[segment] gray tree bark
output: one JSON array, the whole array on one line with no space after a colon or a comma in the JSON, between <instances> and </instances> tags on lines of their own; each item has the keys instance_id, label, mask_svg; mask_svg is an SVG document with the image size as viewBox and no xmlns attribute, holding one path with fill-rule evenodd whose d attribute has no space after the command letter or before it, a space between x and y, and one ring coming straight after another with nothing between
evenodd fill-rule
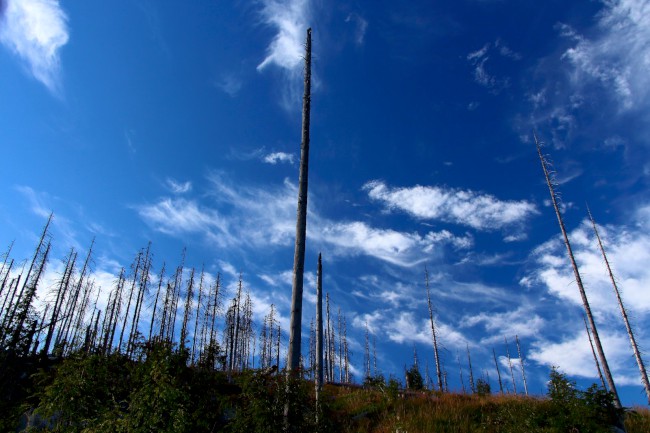
<instances>
[{"instance_id":1,"label":"gray tree bark","mask_svg":"<svg viewBox=\"0 0 650 433\"><path fill-rule=\"evenodd\" d=\"M610 389L614 396L614 404L619 410L622 406L615 385L599 336L582 281L572 250L559 207L549 172L547 167L547 163L541 152L541 146L535 133L534 138L538 153L544 173L554 209L557 217L573 270L575 278L581 297L585 311L592 333L595 344L603 370L606 379Z\"/></svg>"},{"instance_id":2,"label":"gray tree bark","mask_svg":"<svg viewBox=\"0 0 650 433\"><path fill-rule=\"evenodd\" d=\"M305 66L302 123L301 158L300 167L297 216L293 276L292 299L287 372L296 373L300 366L301 346L301 330L303 285L306 233L306 227L308 188L308 174L310 131L310 111L311 61L311 27L307 31L305 54Z\"/></svg>"}]
</instances>

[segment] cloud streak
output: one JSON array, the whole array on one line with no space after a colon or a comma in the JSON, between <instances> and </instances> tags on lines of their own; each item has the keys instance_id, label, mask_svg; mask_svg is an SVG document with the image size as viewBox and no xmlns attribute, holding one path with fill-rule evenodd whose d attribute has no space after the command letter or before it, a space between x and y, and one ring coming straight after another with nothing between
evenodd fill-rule
<instances>
[{"instance_id":1,"label":"cloud streak","mask_svg":"<svg viewBox=\"0 0 650 433\"><path fill-rule=\"evenodd\" d=\"M402 211L418 219L435 220L465 225L478 230L491 230L500 229L513 224L520 224L529 217L537 213L535 205L526 201L502 201L491 195L478 193L470 190L465 190L418 185L411 187L396 188L387 186L384 182L375 180L367 183L363 188L368 194L371 199L382 202L388 209L394 209Z\"/></svg>"},{"instance_id":2,"label":"cloud streak","mask_svg":"<svg viewBox=\"0 0 650 433\"><path fill-rule=\"evenodd\" d=\"M289 153L281 152L274 152L264 156L262 160L266 163L274 165L278 163L286 163L293 164L294 160L294 155Z\"/></svg>"},{"instance_id":3,"label":"cloud streak","mask_svg":"<svg viewBox=\"0 0 650 433\"><path fill-rule=\"evenodd\" d=\"M4 12L0 10L0 42L8 49L24 61L34 78L46 86L50 92L56 94L60 93L60 50L68 42L69 36L67 25L67 17L57 0L11 0L6 2Z\"/></svg>"},{"instance_id":4,"label":"cloud streak","mask_svg":"<svg viewBox=\"0 0 650 433\"><path fill-rule=\"evenodd\" d=\"M265 188L234 186L221 174L214 173L209 176L210 190L208 195L213 202L186 197L164 197L152 203L140 205L134 207L142 219L155 230L177 237L192 235L201 235L220 246L237 247L262 247L289 246L294 240L297 187L288 181L275 188ZM336 256L366 255L400 267L410 267L431 259L432 255L438 254L446 245L458 249L470 248L473 240L468 236L456 236L447 231L431 232L422 235L416 232L402 232L387 228L374 227L362 221L335 221L320 215L316 208L317 197L310 196L310 223L308 227L308 236L315 243L329 249L329 253Z\"/></svg>"},{"instance_id":5,"label":"cloud streak","mask_svg":"<svg viewBox=\"0 0 650 433\"><path fill-rule=\"evenodd\" d=\"M599 33L590 39L579 34L572 28L565 24L559 26L561 35L574 41L574 45L565 51L562 57L574 66L572 81L577 87L589 82L599 82L605 89L612 90L622 110L628 110L648 105L647 99L650 87L650 78L647 72L650 68L650 16L648 12L650 5L649 0L609 0L603 2L605 6L597 17Z\"/></svg>"},{"instance_id":6,"label":"cloud streak","mask_svg":"<svg viewBox=\"0 0 650 433\"><path fill-rule=\"evenodd\" d=\"M300 70L303 56L303 42L309 16L309 0L263 0L263 7L261 13L263 20L266 24L275 28L277 32L267 49L266 57L256 68L261 71L271 65L290 71Z\"/></svg>"}]
</instances>

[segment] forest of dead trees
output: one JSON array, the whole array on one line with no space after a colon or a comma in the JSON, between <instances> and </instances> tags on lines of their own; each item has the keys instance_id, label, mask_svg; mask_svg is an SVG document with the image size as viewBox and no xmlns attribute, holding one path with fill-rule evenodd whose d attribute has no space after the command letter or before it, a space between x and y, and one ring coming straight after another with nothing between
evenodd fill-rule
<instances>
[{"instance_id":1,"label":"forest of dead trees","mask_svg":"<svg viewBox=\"0 0 650 433\"><path fill-rule=\"evenodd\" d=\"M188 364L234 373L252 369L282 369L315 380L317 390L324 382L352 383L353 377L346 314L331 304L329 293L325 298L325 312L322 311L322 261L318 258L317 307L309 328L309 349L302 351L302 304L306 238L311 96L311 29L306 29L305 64L300 165L291 311L286 350L282 349L282 331L276 307L272 304L265 317L256 323L252 298L240 274L233 293L227 293L220 273L215 276L185 265L185 250L177 267L171 268L164 262L155 267L151 242L137 253L128 269L122 268L110 288L97 286L93 276L94 238L83 258L74 248L63 258L63 270L53 286L43 287L42 281L51 258L52 239L50 233L53 214L47 220L31 259L18 263L12 256L13 242L4 253L0 270L0 350L4 363L22 357L63 358L73 353L108 355L118 353L139 361L153 342L167 342L186 355ZM534 138L545 178L585 311L585 326L603 388L613 393L617 408L621 405L564 224L552 171L547 157L542 154L541 145L535 133ZM427 361L424 384L441 392L448 391L448 370L440 353L440 344L435 317L435 302L431 296L428 272L425 266L424 279L436 374L432 381ZM508 340L503 337L510 383L501 375L496 350L492 348L496 376L500 392L518 393L515 369L520 371L524 394L528 394L524 357L519 338L515 335L518 359L511 359ZM589 211L589 216L612 283L648 399L650 404L650 383L595 221ZM366 382L382 375L377 363L376 341L373 333L371 352L370 333L366 322L363 367L358 370ZM484 369L476 379L468 343L467 348L468 388L476 393L478 381L489 386L491 376ZM411 386L415 375L421 378L415 347L413 365L410 370L404 367L405 384ZM456 353L461 389L467 391L460 354Z\"/></svg>"},{"instance_id":2,"label":"forest of dead trees","mask_svg":"<svg viewBox=\"0 0 650 433\"><path fill-rule=\"evenodd\" d=\"M134 360L142 360L151 344L164 341L174 344L177 350L187 354L188 365L235 373L247 370L281 370L286 367L286 348L276 306L271 304L265 317L255 319L253 299L241 276L228 290L221 274L211 275L203 269L187 268L182 251L180 263L170 271L165 261L155 267L151 243L137 252L129 268L121 268L110 288L98 286L94 278L95 240L82 257L74 248L62 259L56 281L44 281L47 265L52 266L50 229L54 215L49 215L31 259L20 261L12 257L13 242L2 254L0 272L0 350L7 358L64 358L77 353L108 355L118 353ZM371 381L383 374L377 359L376 338L365 325L363 359L354 369L348 334L348 316L331 302L330 294L324 296L322 359L324 383L348 383ZM428 362L423 375L423 386L449 392L447 369L439 356L434 314L429 288L428 275L425 270L425 286L429 303L429 314L435 354L435 383L429 373ZM494 351L495 370L500 392L517 392L517 382L525 381L525 374L516 380L524 371L519 340L515 336L519 355L514 364L505 341L511 383L504 386L497 357ZM313 380L317 372L317 324L313 317L309 321L308 348L301 358L301 376ZM476 388L468 346L466 364L457 359L462 389L474 392ZM489 384L490 374L484 369L478 376ZM405 385L410 384L406 365L404 371ZM420 369L415 350L413 366ZM463 378L463 370L469 371L469 377ZM353 371L359 372L355 379Z\"/></svg>"},{"instance_id":3,"label":"forest of dead trees","mask_svg":"<svg viewBox=\"0 0 650 433\"><path fill-rule=\"evenodd\" d=\"M62 260L62 270L55 282L44 282L46 268L51 261L51 214L44 227L32 258L21 262L12 257L13 242L1 256L0 279L0 352L14 358L35 357L64 358L74 353L110 355L117 352L135 360L142 359L149 344L164 341L174 344L178 351L187 353L189 365L231 372L255 369L282 369L286 364L286 348L276 306L271 304L267 314L258 321L253 316L253 301L241 274L233 290L226 289L221 274L210 275L203 269L188 268L184 262L184 250L179 264L171 272L164 262L155 270L151 243L137 252L130 267L121 269L111 288L99 287L93 277L94 239L83 258L73 248ZM324 372L326 382L349 383L353 381L350 365L350 351L347 336L347 318L339 306L335 311L327 293L324 338ZM311 319L308 355L301 357L303 377L313 378L316 361L316 332Z\"/></svg>"}]
</instances>

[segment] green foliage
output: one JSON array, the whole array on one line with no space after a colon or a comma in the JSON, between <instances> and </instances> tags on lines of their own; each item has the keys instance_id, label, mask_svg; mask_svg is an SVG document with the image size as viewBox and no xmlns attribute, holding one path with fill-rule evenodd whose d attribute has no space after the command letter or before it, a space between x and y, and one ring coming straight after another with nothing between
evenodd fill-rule
<instances>
[{"instance_id":1,"label":"green foliage","mask_svg":"<svg viewBox=\"0 0 650 433\"><path fill-rule=\"evenodd\" d=\"M378 375L374 376L369 376L365 378L363 385L364 387L371 388L383 389L385 386L385 378L381 375Z\"/></svg>"},{"instance_id":2,"label":"green foliage","mask_svg":"<svg viewBox=\"0 0 650 433\"><path fill-rule=\"evenodd\" d=\"M143 348L143 361L134 361L120 355L102 356L76 354L52 367L47 361L40 364L41 370L24 383L26 390L36 390L30 398L21 397L22 413L34 409L32 426L23 431L99 433L154 432L300 432L373 432L400 431L416 432L521 433L609 432L625 414L627 433L647 433L650 429L650 412L644 409L624 414L614 408L612 395L595 386L582 391L563 374L554 369L550 376L548 398L528 398L520 396L486 396L440 393L399 393L400 383L392 377L385 386L376 378L377 387L353 387L325 385L321 397L321 410L316 423L313 383L297 379L287 382L285 375L272 375L250 371L228 378L225 373L206 368L193 368L186 365L186 354L163 342ZM16 431L17 410L0 413L4 418L1 431ZM25 365L40 365L22 360ZM478 379L477 391L483 387ZM290 411L285 419L287 403Z\"/></svg>"},{"instance_id":3,"label":"green foliage","mask_svg":"<svg viewBox=\"0 0 650 433\"><path fill-rule=\"evenodd\" d=\"M566 375L553 368L550 374L550 379L548 387L548 395L550 399L546 405L549 426L562 431L606 432L611 430L611 426L620 425L624 415L623 411L616 408L614 404L614 395L595 385L590 386L586 391L581 391L576 387L575 382L568 380Z\"/></svg>"},{"instance_id":4,"label":"green foliage","mask_svg":"<svg viewBox=\"0 0 650 433\"><path fill-rule=\"evenodd\" d=\"M250 432L271 433L287 431L292 432L314 431L318 430L316 425L315 402L310 398L307 382L294 378L287 379L285 375L281 374L273 376L259 372L245 372L236 380L243 390L237 401L235 417L230 427L232 432L246 433Z\"/></svg>"},{"instance_id":5,"label":"green foliage","mask_svg":"<svg viewBox=\"0 0 650 433\"><path fill-rule=\"evenodd\" d=\"M76 354L54 368L53 374L42 370L35 377L35 382L40 390L36 396L40 402L34 413L52 427L51 431L72 432L81 432L96 420L102 418L105 412L112 412L118 409L120 404L129 392L128 383L126 379L129 375L131 365L123 358L119 356L104 357L99 355L85 356L81 354Z\"/></svg>"},{"instance_id":6,"label":"green foliage","mask_svg":"<svg viewBox=\"0 0 650 433\"><path fill-rule=\"evenodd\" d=\"M182 433L190 430L190 417L188 411L191 399L187 383L184 379L187 359L185 351L173 352L170 345L160 345L148 354L146 362L140 365L136 372L135 382L140 386L134 387L130 397L127 415L119 422L125 427L124 431L136 433L157 432Z\"/></svg>"},{"instance_id":7,"label":"green foliage","mask_svg":"<svg viewBox=\"0 0 650 433\"><path fill-rule=\"evenodd\" d=\"M480 396L486 396L491 394L491 387L489 383L485 380L481 378L479 378L476 382L476 393Z\"/></svg>"},{"instance_id":8,"label":"green foliage","mask_svg":"<svg viewBox=\"0 0 650 433\"><path fill-rule=\"evenodd\" d=\"M414 390L422 390L424 386L423 383L423 379L421 374L417 366L413 365L407 372L406 374L407 388Z\"/></svg>"}]
</instances>

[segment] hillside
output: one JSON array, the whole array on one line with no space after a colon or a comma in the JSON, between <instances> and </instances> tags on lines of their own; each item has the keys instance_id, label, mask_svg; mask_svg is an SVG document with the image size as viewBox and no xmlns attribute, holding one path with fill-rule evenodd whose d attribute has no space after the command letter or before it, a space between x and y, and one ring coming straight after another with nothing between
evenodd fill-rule
<instances>
[{"instance_id":1,"label":"hillside","mask_svg":"<svg viewBox=\"0 0 650 433\"><path fill-rule=\"evenodd\" d=\"M312 382L304 380L287 385L284 376L270 371L248 371L229 375L203 366L187 367L187 351L178 351L166 343L157 343L138 350L138 362L117 354L105 356L75 353L65 360L14 357L4 352L0 431L121 432L281 432L284 424L283 409L287 401L299 402L296 412L289 415L291 431L366 432L609 432L617 416L610 396L594 387L582 392L561 373L552 370L549 396L530 398L519 396L490 394L489 386L480 388L480 395L403 390L393 377L386 384L383 377L373 378L366 387L329 384L324 387L322 411L317 424ZM650 429L650 411L643 409L627 409L625 415L627 433L647 433Z\"/></svg>"}]
</instances>

